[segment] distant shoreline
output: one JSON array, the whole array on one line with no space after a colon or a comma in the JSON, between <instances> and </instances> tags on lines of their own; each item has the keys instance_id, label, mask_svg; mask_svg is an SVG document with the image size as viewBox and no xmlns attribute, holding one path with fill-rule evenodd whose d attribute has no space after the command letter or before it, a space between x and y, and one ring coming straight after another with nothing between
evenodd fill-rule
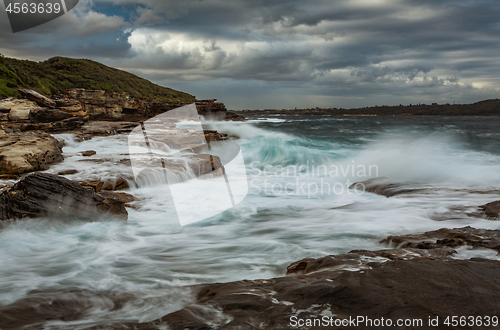
<instances>
[{"instance_id":1,"label":"distant shoreline","mask_svg":"<svg viewBox=\"0 0 500 330\"><path fill-rule=\"evenodd\" d=\"M276 114L299 115L319 115L342 116L386 116L390 115L405 116L427 115L458 116L500 116L500 99L492 99L470 104L446 104L442 105L436 104L427 105L425 104L390 106L378 106L352 109L334 108L289 109L241 110L231 110L242 115L271 115Z\"/></svg>"}]
</instances>

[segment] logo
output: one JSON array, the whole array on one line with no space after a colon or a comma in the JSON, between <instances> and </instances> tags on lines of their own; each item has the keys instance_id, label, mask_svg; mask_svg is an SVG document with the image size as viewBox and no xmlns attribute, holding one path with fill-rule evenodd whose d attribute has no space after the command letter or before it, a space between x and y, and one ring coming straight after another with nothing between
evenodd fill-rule
<instances>
[{"instance_id":1,"label":"logo","mask_svg":"<svg viewBox=\"0 0 500 330\"><path fill-rule=\"evenodd\" d=\"M78 4L79 0L10 0L4 0L4 4L6 9L12 30L14 33L22 31L41 25L57 18L65 14L74 8Z\"/></svg>"},{"instance_id":2,"label":"logo","mask_svg":"<svg viewBox=\"0 0 500 330\"><path fill-rule=\"evenodd\" d=\"M172 199L181 225L183 226L210 218L232 208L242 201L248 193L248 183L244 159L239 145L229 140L215 141L214 137L207 141L195 103L166 112L146 121L131 132L128 139L131 163L135 180L139 186L155 184L165 184L169 186L171 196L165 196Z\"/></svg>"}]
</instances>

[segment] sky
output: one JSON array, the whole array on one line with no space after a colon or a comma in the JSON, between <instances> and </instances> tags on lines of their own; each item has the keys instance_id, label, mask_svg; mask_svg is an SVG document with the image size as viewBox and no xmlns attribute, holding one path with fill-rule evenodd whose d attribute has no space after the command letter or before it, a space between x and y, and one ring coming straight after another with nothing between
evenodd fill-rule
<instances>
[{"instance_id":1,"label":"sky","mask_svg":"<svg viewBox=\"0 0 500 330\"><path fill-rule=\"evenodd\" d=\"M160 85L190 93L199 99L216 98L230 109L338 108L425 103L469 103L500 97L500 1L494 0L172 0L104 0L100 1L80 0L77 6L67 14L43 25L14 34L9 25L4 3L0 3L0 52L6 56L41 61L56 56L90 59L137 74Z\"/></svg>"}]
</instances>

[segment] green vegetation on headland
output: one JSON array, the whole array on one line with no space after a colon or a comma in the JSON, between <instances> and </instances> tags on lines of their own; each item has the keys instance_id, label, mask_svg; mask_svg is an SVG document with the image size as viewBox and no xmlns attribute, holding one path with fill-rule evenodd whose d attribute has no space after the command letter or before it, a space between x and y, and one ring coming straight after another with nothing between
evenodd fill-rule
<instances>
[{"instance_id":1,"label":"green vegetation on headland","mask_svg":"<svg viewBox=\"0 0 500 330\"><path fill-rule=\"evenodd\" d=\"M379 106L354 109L331 108L327 109L317 108L312 109L278 110L273 109L259 110L252 110L234 111L239 114L248 115L254 114L259 115L286 114L291 115L322 115L345 116L376 116L399 115L433 115L456 116L500 116L500 99L492 99L470 104L446 104L442 105L434 104L430 105L422 104L405 106L401 105L397 106Z\"/></svg>"},{"instance_id":2,"label":"green vegetation on headland","mask_svg":"<svg viewBox=\"0 0 500 330\"><path fill-rule=\"evenodd\" d=\"M18 88L30 88L47 95L56 95L63 94L66 89L80 88L118 92L127 92L134 98L144 98L159 102L179 102L186 103L195 101L194 96L168 88L162 87L128 72L116 69L91 60L83 59L75 59L60 57L55 57L42 62L38 62L26 60L21 60L0 56L0 97L19 96Z\"/></svg>"}]
</instances>

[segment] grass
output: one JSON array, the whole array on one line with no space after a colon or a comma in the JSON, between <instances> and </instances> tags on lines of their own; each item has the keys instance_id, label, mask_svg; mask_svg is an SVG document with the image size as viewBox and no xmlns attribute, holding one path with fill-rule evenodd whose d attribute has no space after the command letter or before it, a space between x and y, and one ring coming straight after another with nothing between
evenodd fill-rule
<instances>
[{"instance_id":1,"label":"grass","mask_svg":"<svg viewBox=\"0 0 500 330\"><path fill-rule=\"evenodd\" d=\"M30 88L47 95L59 95L72 88L79 88L103 90L122 93L127 92L134 98L142 98L160 102L180 102L185 103L194 101L195 97L186 93L157 85L147 80L130 73L110 67L94 61L85 59L73 59L61 57L57 57L41 62L14 59L0 56L0 97L19 96L18 88Z\"/></svg>"}]
</instances>

